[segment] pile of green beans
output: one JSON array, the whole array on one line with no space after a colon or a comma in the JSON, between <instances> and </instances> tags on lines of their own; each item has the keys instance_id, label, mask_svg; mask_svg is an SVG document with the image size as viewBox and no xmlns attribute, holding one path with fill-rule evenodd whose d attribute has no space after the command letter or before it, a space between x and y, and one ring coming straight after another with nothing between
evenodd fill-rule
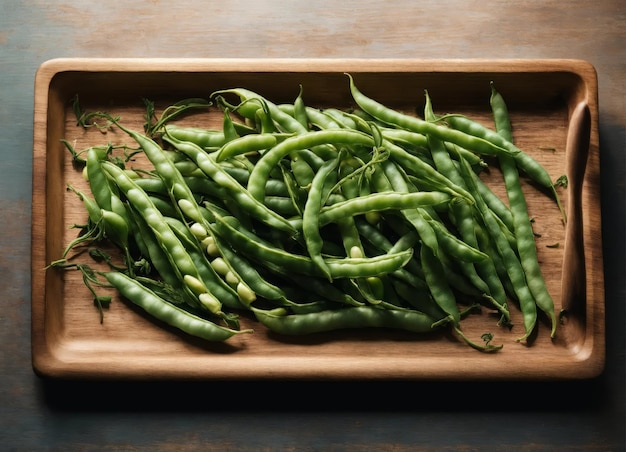
<instances>
[{"instance_id":1,"label":"pile of green beans","mask_svg":"<svg viewBox=\"0 0 626 452\"><path fill-rule=\"evenodd\" d=\"M552 320L551 337L557 332L554 307L539 268L531 225L519 179L520 171L556 193L551 178L540 164L513 144L506 103L492 85L491 103L496 130L461 115L436 116L427 91L423 119L389 108L359 91L351 75L347 75L354 106L348 110L313 108L304 102L302 86L293 104L278 104L244 87L214 91L206 103L190 99L189 109L216 109L223 115L223 126L215 131L182 126L173 121L186 108L183 100L158 119L151 107L143 132L128 129L120 118L101 112L82 112L76 104L79 125L87 127L103 122L124 132L138 150L125 160L114 156L115 145L88 148L83 162L92 197L73 188L88 210L88 224L52 266L86 268L66 260L72 247L106 241L122 250L123 264L98 273L123 296L156 318L189 334L211 341L223 341L234 335L252 331L240 328L239 319L244 313L277 334L298 335L350 328L395 328L422 334L449 327L471 346L482 351L496 351L503 346L491 344L492 333L486 333L481 344L464 335L461 321L475 309L485 308L497 312L499 326L512 327L508 302L516 302L523 315L523 334L517 341L527 340L537 326L537 307ZM486 156L495 157L503 170L508 200L500 200L480 179ZM133 169L132 162L140 151L152 166ZM90 271L85 282L98 281Z\"/></svg>"}]
</instances>

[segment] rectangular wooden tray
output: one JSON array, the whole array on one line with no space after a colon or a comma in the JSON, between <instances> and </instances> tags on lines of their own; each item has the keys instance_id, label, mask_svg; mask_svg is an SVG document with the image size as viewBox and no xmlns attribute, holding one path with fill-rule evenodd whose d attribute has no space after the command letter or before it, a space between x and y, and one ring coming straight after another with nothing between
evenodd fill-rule
<instances>
[{"instance_id":1,"label":"rectangular wooden tray","mask_svg":"<svg viewBox=\"0 0 626 452\"><path fill-rule=\"evenodd\" d=\"M34 372L44 377L164 379L270 379L275 378L320 379L376 378L473 380L582 379L597 376L604 368L605 352L604 319L604 289L601 234L597 82L596 72L590 64L576 60L380 60L91 59L55 59L40 65L35 81L32 228L32 355ZM78 233L69 226L86 220L79 200L65 189L67 183L86 188L81 172L72 166L70 155L60 140L67 139L79 149L105 143L117 137L85 132L76 125L71 102L77 94L84 108L104 110L122 116L126 125L140 128L143 123L143 97L155 101L158 108L187 97L205 97L215 90L242 86L259 92L276 102L293 102L302 84L307 105L343 108L352 106L346 73L351 73L362 92L389 106L414 114L423 110L425 88L430 93L436 112L466 113L491 125L489 108L490 80L494 82L509 104L516 144L544 165L554 178L568 173L570 188L559 188L563 203L570 211L577 203L582 205L580 218L572 211L567 226L562 225L557 208L546 193L524 180L530 214L535 220L539 260L557 310L567 309L555 339L549 339L549 322L542 317L531 345L515 342L522 333L521 313L512 301L513 330L496 326L497 318L486 313L471 316L463 323L466 335L479 340L481 333L493 332L493 342L505 344L501 352L489 354L474 350L453 335L416 336L403 333L374 331L337 333L292 339L271 337L261 326L243 318L244 325L255 327L255 334L235 337L226 343L212 344L194 340L159 324L121 300L114 299L102 323L78 272L45 269ZM572 112L581 102L588 105L591 121L588 159L583 149L566 151L568 133L572 132ZM494 170L487 181L499 191L500 175ZM195 125L210 126L220 118L201 118ZM582 184L581 196L567 196L578 182ZM573 225L582 224L582 233Z\"/></svg>"}]
</instances>

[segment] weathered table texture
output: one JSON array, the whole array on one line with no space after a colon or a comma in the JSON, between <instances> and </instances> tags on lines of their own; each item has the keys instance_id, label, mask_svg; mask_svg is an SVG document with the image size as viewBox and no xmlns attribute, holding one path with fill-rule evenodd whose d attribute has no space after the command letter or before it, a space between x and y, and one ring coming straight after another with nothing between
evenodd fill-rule
<instances>
[{"instance_id":1,"label":"weathered table texture","mask_svg":"<svg viewBox=\"0 0 626 452\"><path fill-rule=\"evenodd\" d=\"M0 154L0 232L1 298L0 321L0 442L3 450L557 450L622 450L626 447L625 340L625 232L626 66L626 8L621 0L540 1L400 1L289 2L240 0L231 2L141 0L88 3L76 1L10 0L3 2L0 18ZM606 316L606 369L600 377L590 380L561 382L357 381L222 381L200 382L43 380L35 375L31 366L30 333L30 276L33 121L33 88L35 72L42 62L56 57L103 58L390 58L449 59L572 58L590 61L598 75L601 196Z\"/></svg>"}]
</instances>

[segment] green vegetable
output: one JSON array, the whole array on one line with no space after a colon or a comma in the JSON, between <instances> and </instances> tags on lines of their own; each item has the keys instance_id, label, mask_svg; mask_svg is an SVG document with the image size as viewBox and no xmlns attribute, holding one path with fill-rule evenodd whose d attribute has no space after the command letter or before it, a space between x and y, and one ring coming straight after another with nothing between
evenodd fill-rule
<instances>
[{"instance_id":1,"label":"green vegetable","mask_svg":"<svg viewBox=\"0 0 626 452\"><path fill-rule=\"evenodd\" d=\"M154 317L192 335L220 342L242 332L238 316L244 312L275 333L294 335L354 328L398 328L419 334L450 327L467 345L490 353L503 347L492 345L493 333L483 333L481 345L466 336L461 325L477 306L497 311L502 316L498 326L510 324L509 298L516 301L523 316L524 334L519 340L527 339L537 326L537 308L549 314L555 335L554 308L539 270L534 239L518 174L520 169L551 190L553 185L544 168L513 144L506 105L493 88L491 102L497 130L493 131L467 117L456 115L436 116L428 91L423 119L396 111L363 94L349 75L349 91L357 107L351 111L307 106L302 85L292 104L277 104L250 89L238 87L213 92L208 100L188 99L175 103L158 116L153 103L146 99L145 133L129 130L120 118L102 112L86 113L74 104L79 125L105 131L114 126L123 131L140 149L108 144L77 152L66 143L77 163L83 164L93 198L77 190L89 217L81 235L67 246L62 258L51 266L80 268L100 308L108 303L108 295L95 295L96 274L86 265L67 262L68 251L85 243L114 243L124 252L124 266L118 267L108 258L109 271L101 273L119 293ZM170 123L174 118L212 108L221 114L221 130L193 128ZM492 160L498 160L503 171L509 206L481 181L479 174ZM126 170L128 149L145 154L148 167ZM102 261L103 252L92 252L92 258ZM125 151L123 160L113 154Z\"/></svg>"}]
</instances>

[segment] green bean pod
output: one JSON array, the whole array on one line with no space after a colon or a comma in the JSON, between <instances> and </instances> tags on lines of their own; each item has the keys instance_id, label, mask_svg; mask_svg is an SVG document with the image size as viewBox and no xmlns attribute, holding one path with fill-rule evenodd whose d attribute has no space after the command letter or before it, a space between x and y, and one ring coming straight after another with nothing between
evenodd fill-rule
<instances>
[{"instance_id":1,"label":"green bean pod","mask_svg":"<svg viewBox=\"0 0 626 452\"><path fill-rule=\"evenodd\" d=\"M290 160L291 176L297 183L300 188L309 188L310 184L312 183L316 173L309 163L304 159L298 156ZM288 186L293 186L290 184L285 184ZM267 183L266 188L267 190Z\"/></svg>"},{"instance_id":2,"label":"green bean pod","mask_svg":"<svg viewBox=\"0 0 626 452\"><path fill-rule=\"evenodd\" d=\"M267 180L272 169L278 165L279 161L292 153L317 146L327 144L338 144L372 146L373 142L372 138L364 133L346 130L324 130L315 132L308 132L288 138L267 151L257 162L250 175L247 188L251 196L261 202L264 200Z\"/></svg>"},{"instance_id":3,"label":"green bean pod","mask_svg":"<svg viewBox=\"0 0 626 452\"><path fill-rule=\"evenodd\" d=\"M425 135L432 135L444 141L448 141L479 154L497 155L502 152L507 153L515 153L520 151L518 150L512 151L497 145L486 139L417 118L392 109L366 96L361 92L357 88L352 77L348 74L350 85L350 90L354 100L361 109L384 123Z\"/></svg>"},{"instance_id":4,"label":"green bean pod","mask_svg":"<svg viewBox=\"0 0 626 452\"><path fill-rule=\"evenodd\" d=\"M283 132L296 132L300 133L308 131L297 119L282 111L278 106L254 91L243 88L233 88L231 89L219 90L212 93L210 97L221 96L225 94L233 94L239 97L243 105L255 102L259 105L252 110L247 112L241 109L237 109L241 114L251 119L255 118L257 110L261 107L262 102L266 107L273 120Z\"/></svg>"},{"instance_id":5,"label":"green bean pod","mask_svg":"<svg viewBox=\"0 0 626 452\"><path fill-rule=\"evenodd\" d=\"M319 268L326 277L332 278L329 270L322 256L323 240L319 230L321 225L320 218L320 212L325 201L326 194L324 189L327 184L327 180L336 170L341 159L341 153L337 158L329 161L317 172L311 183L308 197L306 201L302 215L302 230L308 252L311 259Z\"/></svg>"},{"instance_id":6,"label":"green bean pod","mask_svg":"<svg viewBox=\"0 0 626 452\"><path fill-rule=\"evenodd\" d=\"M108 282L116 288L123 297L140 307L153 317L190 335L210 341L224 341L237 334L253 332L249 330L236 330L224 327L190 313L166 301L136 280L120 272L107 272L103 274Z\"/></svg>"},{"instance_id":7,"label":"green bean pod","mask_svg":"<svg viewBox=\"0 0 626 452\"><path fill-rule=\"evenodd\" d=\"M504 267L520 304L524 320L525 334L517 339L520 341L527 339L535 329L537 317L537 311L534 298L528 286L524 270L516 253L503 233L502 229L496 219L495 215L488 207L481 197L476 197L477 212L485 226L486 230L494 242L496 248L501 258ZM472 187L474 181L471 175L472 171L467 162L461 161L462 174L465 179L468 186Z\"/></svg>"},{"instance_id":8,"label":"green bean pod","mask_svg":"<svg viewBox=\"0 0 626 452\"><path fill-rule=\"evenodd\" d=\"M216 215L216 231L234 248L246 254L262 265L266 262L282 267L284 272L292 271L304 274L318 276L324 276L316 265L308 256L293 254L264 242L260 237L256 237L250 232L244 233L239 222L233 217L223 217ZM386 254L369 258L328 258L324 260L330 272L332 278L354 278L383 275L397 270L405 265L412 255L412 250L390 254Z\"/></svg>"},{"instance_id":9,"label":"green bean pod","mask_svg":"<svg viewBox=\"0 0 626 452\"><path fill-rule=\"evenodd\" d=\"M439 206L448 204L450 201L450 195L442 192L417 192L411 193L389 192L382 192L380 193L374 193L356 198L349 199L326 206L321 209L319 216L319 225L322 226L333 222L339 219L364 214L370 212L378 212L390 210L405 210L428 206Z\"/></svg>"},{"instance_id":10,"label":"green bean pod","mask_svg":"<svg viewBox=\"0 0 626 452\"><path fill-rule=\"evenodd\" d=\"M101 169L100 165L101 161L105 160L108 148L96 148L92 147L87 150L86 166L87 176L91 191L97 204L103 209L108 210L112 210L111 201L111 190L108 179Z\"/></svg>"},{"instance_id":11,"label":"green bean pod","mask_svg":"<svg viewBox=\"0 0 626 452\"><path fill-rule=\"evenodd\" d=\"M428 247L422 246L420 249L420 255L425 276L431 295L440 308L449 316L453 319L454 323L458 325L460 321L460 312L456 303L456 298L448 283L445 272L440 262Z\"/></svg>"},{"instance_id":12,"label":"green bean pod","mask_svg":"<svg viewBox=\"0 0 626 452\"><path fill-rule=\"evenodd\" d=\"M344 128L344 126L335 118L321 110L308 107L307 106L306 110L310 123L316 126L320 129L335 129Z\"/></svg>"},{"instance_id":13,"label":"green bean pod","mask_svg":"<svg viewBox=\"0 0 626 452\"><path fill-rule=\"evenodd\" d=\"M245 307L235 290L227 284L225 280L217 274L207 259L206 254L202 249L187 225L178 219L174 218L166 217L165 221L172 229L187 251L187 252L197 268L200 279L206 287L210 287L211 293L222 303L226 306L233 309L241 309Z\"/></svg>"},{"instance_id":14,"label":"green bean pod","mask_svg":"<svg viewBox=\"0 0 626 452\"><path fill-rule=\"evenodd\" d=\"M490 142L500 148L508 150L510 152L498 152L495 156L508 155L512 157L518 166L537 182L547 188L553 188L553 183L546 169L530 156L523 152L512 143L498 134L475 121L463 116L457 115L449 115L446 119L447 123L456 130L462 131L468 134Z\"/></svg>"},{"instance_id":15,"label":"green bean pod","mask_svg":"<svg viewBox=\"0 0 626 452\"><path fill-rule=\"evenodd\" d=\"M306 109L306 105L303 98L303 88L301 84L299 87L299 92L295 100L293 105L294 107L292 116L301 124L304 129L309 130L309 121Z\"/></svg>"},{"instance_id":16,"label":"green bean pod","mask_svg":"<svg viewBox=\"0 0 626 452\"><path fill-rule=\"evenodd\" d=\"M361 294L353 290L353 286L349 286L343 283L343 279L333 281L332 283L323 278L290 272L282 275L287 281L292 282L297 286L299 290L314 294L324 299L339 305L356 306L364 306L366 302L362 299ZM280 268L275 268L276 271L280 272Z\"/></svg>"},{"instance_id":17,"label":"green bean pod","mask_svg":"<svg viewBox=\"0 0 626 452\"><path fill-rule=\"evenodd\" d=\"M131 267L131 261L129 246L129 239L130 229L125 217L113 211L101 208L96 201L85 193L68 184L68 189L75 193L83 203L87 211L89 220L86 233L77 237L67 245L62 255L63 260L73 248L82 243L90 241L97 241L108 238L125 252L126 266ZM111 201L110 195L107 199Z\"/></svg>"},{"instance_id":18,"label":"green bean pod","mask_svg":"<svg viewBox=\"0 0 626 452\"><path fill-rule=\"evenodd\" d=\"M202 128L183 127L169 124L164 127L164 133L181 141L187 141L192 142L204 149L216 149L225 145L226 141L223 131L200 129Z\"/></svg>"},{"instance_id":19,"label":"green bean pod","mask_svg":"<svg viewBox=\"0 0 626 452\"><path fill-rule=\"evenodd\" d=\"M262 133L264 134L251 134L236 138L226 143L218 150L215 158L216 162L220 162L238 155L240 155L251 152L260 152L274 146L278 140L275 134Z\"/></svg>"},{"instance_id":20,"label":"green bean pod","mask_svg":"<svg viewBox=\"0 0 626 452\"><path fill-rule=\"evenodd\" d=\"M537 258L537 252L534 235L528 213L527 204L521 186L515 161L510 156L500 156L499 160L503 173L511 210L513 217L518 252L520 256L521 264L525 272L529 288L535 299L537 306L549 316L551 323L551 337L555 337L557 322L553 300L547 289ZM492 93L490 101L498 134L509 140L512 140L511 129L507 107L503 98L491 83Z\"/></svg>"},{"instance_id":21,"label":"green bean pod","mask_svg":"<svg viewBox=\"0 0 626 452\"><path fill-rule=\"evenodd\" d=\"M147 224L140 213L135 210L131 205L128 210L134 227L138 233L145 252L144 257L148 259L153 267L157 272L162 280L167 284L176 289L185 292L182 286L182 282L179 276L166 253L156 239L153 232ZM190 304L195 304L192 300Z\"/></svg>"},{"instance_id":22,"label":"green bean pod","mask_svg":"<svg viewBox=\"0 0 626 452\"><path fill-rule=\"evenodd\" d=\"M276 333L287 335L303 335L344 329L365 328L387 328L398 329L418 333L425 333L433 331L433 319L425 314L417 311L383 309L367 306L357 306L306 314L285 314L284 310L272 311L254 310L257 319L270 330Z\"/></svg>"}]
</instances>

